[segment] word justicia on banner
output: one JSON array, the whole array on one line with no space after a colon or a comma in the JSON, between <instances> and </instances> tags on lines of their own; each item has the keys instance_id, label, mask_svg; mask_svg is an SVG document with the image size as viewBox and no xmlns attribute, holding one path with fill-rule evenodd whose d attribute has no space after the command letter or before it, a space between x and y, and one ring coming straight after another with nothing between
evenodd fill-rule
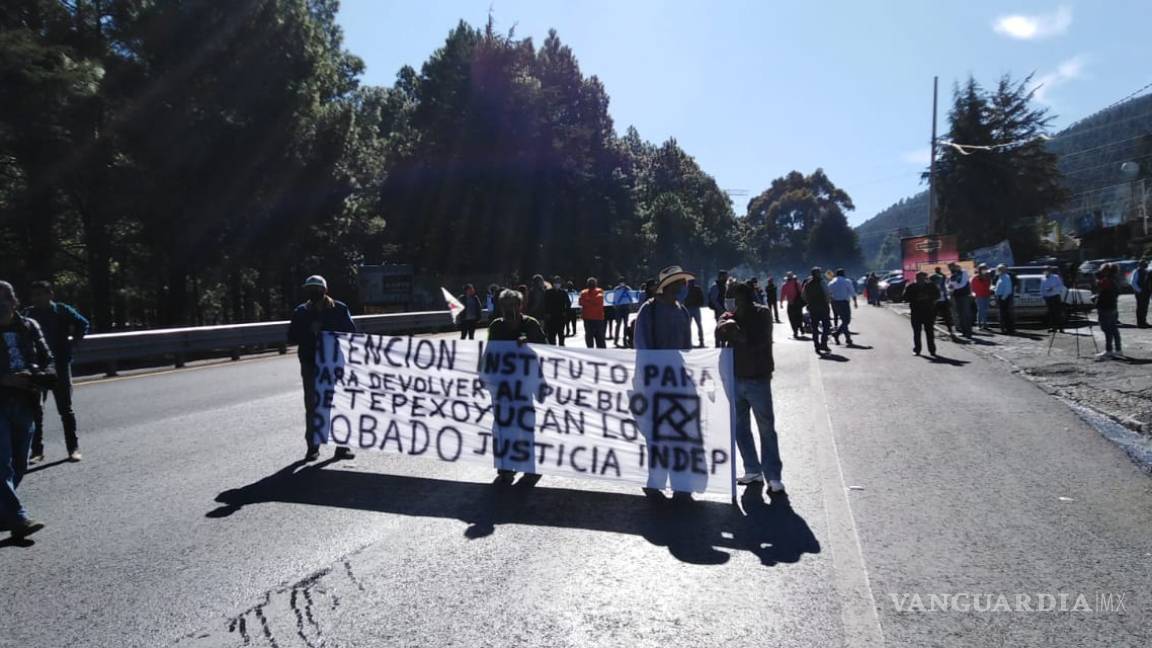
<instances>
[{"instance_id":1,"label":"word justicia on banner","mask_svg":"<svg viewBox=\"0 0 1152 648\"><path fill-rule=\"evenodd\" d=\"M316 441L453 462L468 462L528 473L603 479L681 491L729 493L732 459L729 350L657 351L606 350L463 340L445 340L324 332L318 345L316 386L319 399L312 413Z\"/></svg>"}]
</instances>

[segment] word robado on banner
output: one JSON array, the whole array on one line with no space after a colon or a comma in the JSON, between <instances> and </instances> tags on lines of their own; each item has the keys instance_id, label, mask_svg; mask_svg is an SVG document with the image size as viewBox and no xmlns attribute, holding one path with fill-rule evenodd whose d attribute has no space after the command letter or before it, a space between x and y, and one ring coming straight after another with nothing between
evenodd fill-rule
<instances>
[{"instance_id":1,"label":"word robado on banner","mask_svg":"<svg viewBox=\"0 0 1152 648\"><path fill-rule=\"evenodd\" d=\"M462 340L444 340L323 332L318 346L316 386L319 399L312 413L316 441L453 462L464 461L527 473L603 479L692 492L729 492L731 464L730 350L654 351L605 350Z\"/></svg>"}]
</instances>

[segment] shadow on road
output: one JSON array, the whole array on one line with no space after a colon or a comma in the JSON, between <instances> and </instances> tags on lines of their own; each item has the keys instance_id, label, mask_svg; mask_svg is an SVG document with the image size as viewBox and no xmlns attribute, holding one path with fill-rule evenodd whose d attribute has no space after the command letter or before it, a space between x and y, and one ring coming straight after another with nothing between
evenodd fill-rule
<instances>
[{"instance_id":1,"label":"shadow on road","mask_svg":"<svg viewBox=\"0 0 1152 648\"><path fill-rule=\"evenodd\" d=\"M69 463L69 459L65 458L52 462L39 464L31 467L26 470L25 475L30 474L44 470L67 463Z\"/></svg>"},{"instance_id":2,"label":"shadow on road","mask_svg":"<svg viewBox=\"0 0 1152 648\"><path fill-rule=\"evenodd\" d=\"M511 486L323 469L327 462L298 469L302 462L296 462L254 483L220 493L215 500L223 505L205 514L210 518L224 518L249 505L273 502L339 507L413 516L457 519L469 525L463 534L474 540L492 535L501 524L521 524L640 535L654 545L666 547L672 556L686 563L709 565L726 564L731 555L722 549L755 553L764 566L798 562L805 553L820 553L821 547L805 520L792 509L787 497L774 496L770 504L763 499L763 484L749 486L742 495L743 510L730 504L706 501L678 502L662 498L656 500L637 495L556 488L541 488L524 479Z\"/></svg>"},{"instance_id":3,"label":"shadow on road","mask_svg":"<svg viewBox=\"0 0 1152 648\"><path fill-rule=\"evenodd\" d=\"M937 355L926 358L936 364L943 364L953 366L963 366L969 364L969 361L960 360L940 355Z\"/></svg>"},{"instance_id":4,"label":"shadow on road","mask_svg":"<svg viewBox=\"0 0 1152 648\"><path fill-rule=\"evenodd\" d=\"M847 362L851 360L844 356L832 353L821 354L820 359L825 360L840 362Z\"/></svg>"},{"instance_id":5,"label":"shadow on road","mask_svg":"<svg viewBox=\"0 0 1152 648\"><path fill-rule=\"evenodd\" d=\"M1126 356L1116 358L1117 361L1122 362L1133 365L1143 365L1152 364L1152 359L1147 359L1137 358Z\"/></svg>"},{"instance_id":6,"label":"shadow on road","mask_svg":"<svg viewBox=\"0 0 1152 648\"><path fill-rule=\"evenodd\" d=\"M26 538L20 539L10 537L0 541L0 548L12 547L27 548L34 546L35 542L31 539Z\"/></svg>"},{"instance_id":7,"label":"shadow on road","mask_svg":"<svg viewBox=\"0 0 1152 648\"><path fill-rule=\"evenodd\" d=\"M997 342L992 341L976 336L971 337L973 338L968 339L968 343L980 346L998 346Z\"/></svg>"}]
</instances>

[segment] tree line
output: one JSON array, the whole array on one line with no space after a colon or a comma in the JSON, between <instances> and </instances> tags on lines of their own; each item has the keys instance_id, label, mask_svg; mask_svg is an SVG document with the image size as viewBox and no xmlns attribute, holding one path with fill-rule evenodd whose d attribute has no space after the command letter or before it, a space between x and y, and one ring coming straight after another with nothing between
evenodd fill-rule
<instances>
[{"instance_id":1,"label":"tree line","mask_svg":"<svg viewBox=\"0 0 1152 648\"><path fill-rule=\"evenodd\" d=\"M533 273L641 278L672 262L703 273L743 263L770 269L817 259L829 265L858 263L859 250L844 217L852 201L819 170L807 176L796 172L772 182L738 218L727 195L673 139L654 145L630 127L619 135L609 114L609 96L598 78L582 74L576 56L552 31L539 47L530 39L460 22L418 70L404 66L390 87L362 86L363 61L344 49L335 0L13 0L0 9L0 189L0 275L20 286L45 277L92 315L98 328L238 322L282 317L297 300L301 277L324 273L338 296L356 302L356 266L385 262L410 263L433 283L523 279Z\"/></svg>"}]
</instances>

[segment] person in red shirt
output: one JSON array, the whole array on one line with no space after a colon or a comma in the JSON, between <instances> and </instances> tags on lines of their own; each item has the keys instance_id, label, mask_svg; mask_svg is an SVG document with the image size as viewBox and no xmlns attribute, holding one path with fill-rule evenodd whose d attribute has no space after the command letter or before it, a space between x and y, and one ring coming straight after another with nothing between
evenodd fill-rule
<instances>
[{"instance_id":1,"label":"person in red shirt","mask_svg":"<svg viewBox=\"0 0 1152 648\"><path fill-rule=\"evenodd\" d=\"M989 330L988 323L988 314L992 293L992 280L985 263L980 263L977 269L977 274L970 281L971 290L977 306L977 325L980 330Z\"/></svg>"},{"instance_id":2,"label":"person in red shirt","mask_svg":"<svg viewBox=\"0 0 1152 648\"><path fill-rule=\"evenodd\" d=\"M591 348L606 348L604 295L604 291L598 287L598 281L594 276L587 279L587 288L580 293L579 301L585 332L586 347Z\"/></svg>"},{"instance_id":3,"label":"person in red shirt","mask_svg":"<svg viewBox=\"0 0 1152 648\"><path fill-rule=\"evenodd\" d=\"M801 287L793 272L788 272L784 283L781 288L779 296L780 304L788 303L787 312L794 339L799 337L801 331L803 302L801 294Z\"/></svg>"}]
</instances>

